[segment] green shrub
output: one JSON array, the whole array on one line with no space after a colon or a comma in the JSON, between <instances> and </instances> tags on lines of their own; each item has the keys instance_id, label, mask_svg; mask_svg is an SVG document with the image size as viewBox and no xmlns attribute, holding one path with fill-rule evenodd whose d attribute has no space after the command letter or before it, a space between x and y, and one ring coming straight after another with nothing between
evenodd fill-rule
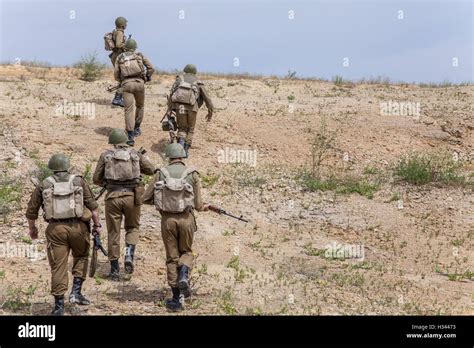
<instances>
[{"instance_id":1,"label":"green shrub","mask_svg":"<svg viewBox=\"0 0 474 348\"><path fill-rule=\"evenodd\" d=\"M19 205L21 198L22 189L19 183L4 175L0 177L0 214L2 214L4 223L6 223L8 214L15 209Z\"/></svg>"},{"instance_id":2,"label":"green shrub","mask_svg":"<svg viewBox=\"0 0 474 348\"><path fill-rule=\"evenodd\" d=\"M427 154L419 153L411 153L402 158L396 166L393 173L402 180L411 184L418 185L423 185L434 182L450 185L466 183L465 177L459 174L459 172L461 165L458 161L454 161L452 157L448 155Z\"/></svg>"},{"instance_id":3,"label":"green shrub","mask_svg":"<svg viewBox=\"0 0 474 348\"><path fill-rule=\"evenodd\" d=\"M82 69L81 79L89 82L94 81L100 78L103 74L105 68L105 64L98 61L97 56L99 55L95 52L82 57L80 61L73 66L76 68Z\"/></svg>"},{"instance_id":4,"label":"green shrub","mask_svg":"<svg viewBox=\"0 0 474 348\"><path fill-rule=\"evenodd\" d=\"M202 178L203 187L207 188L208 187L213 186L218 180L220 176L218 175L208 174L210 175L203 175Z\"/></svg>"},{"instance_id":5,"label":"green shrub","mask_svg":"<svg viewBox=\"0 0 474 348\"><path fill-rule=\"evenodd\" d=\"M299 180L304 188L310 191L334 191L340 194L346 194L357 193L370 199L372 199L374 194L379 188L379 184L370 182L363 178L353 177L339 178L332 176L325 179L319 179L306 172L299 176Z\"/></svg>"},{"instance_id":6,"label":"green shrub","mask_svg":"<svg viewBox=\"0 0 474 348\"><path fill-rule=\"evenodd\" d=\"M46 164L39 161L36 161L37 168L34 172L33 174L36 179L40 182L41 182L45 179L53 174L52 170L50 170Z\"/></svg>"},{"instance_id":7,"label":"green shrub","mask_svg":"<svg viewBox=\"0 0 474 348\"><path fill-rule=\"evenodd\" d=\"M340 76L337 75L333 77L333 81L336 86L340 86L344 84L345 83L344 79Z\"/></svg>"}]
</instances>

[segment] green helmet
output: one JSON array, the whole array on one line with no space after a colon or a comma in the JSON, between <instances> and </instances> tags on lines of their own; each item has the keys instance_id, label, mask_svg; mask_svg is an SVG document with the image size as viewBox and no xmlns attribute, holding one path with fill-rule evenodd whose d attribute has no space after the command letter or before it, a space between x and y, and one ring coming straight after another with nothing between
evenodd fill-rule
<instances>
[{"instance_id":1,"label":"green helmet","mask_svg":"<svg viewBox=\"0 0 474 348\"><path fill-rule=\"evenodd\" d=\"M184 67L183 71L186 73L195 74L197 74L197 69L195 65L193 64L188 64Z\"/></svg>"},{"instance_id":2,"label":"green helmet","mask_svg":"<svg viewBox=\"0 0 474 348\"><path fill-rule=\"evenodd\" d=\"M128 39L125 43L125 47L124 45L125 50L132 51L136 50L137 48L137 42L133 39Z\"/></svg>"},{"instance_id":3,"label":"green helmet","mask_svg":"<svg viewBox=\"0 0 474 348\"><path fill-rule=\"evenodd\" d=\"M69 159L66 155L62 154L54 154L50 159L48 163L48 168L55 172L58 171L66 171L69 169L70 165Z\"/></svg>"},{"instance_id":4,"label":"green helmet","mask_svg":"<svg viewBox=\"0 0 474 348\"><path fill-rule=\"evenodd\" d=\"M172 143L168 145L167 144L165 151L165 155L170 159L183 158L187 157L184 149L182 145L178 143Z\"/></svg>"},{"instance_id":5,"label":"green helmet","mask_svg":"<svg viewBox=\"0 0 474 348\"><path fill-rule=\"evenodd\" d=\"M126 19L127 18L121 17L117 17L115 21L115 23L116 27L121 28L125 26L128 22Z\"/></svg>"},{"instance_id":6,"label":"green helmet","mask_svg":"<svg viewBox=\"0 0 474 348\"><path fill-rule=\"evenodd\" d=\"M117 128L116 128L112 130L109 136L108 143L111 144L119 144L126 143L126 142L128 139L127 135L125 134L124 130Z\"/></svg>"}]
</instances>

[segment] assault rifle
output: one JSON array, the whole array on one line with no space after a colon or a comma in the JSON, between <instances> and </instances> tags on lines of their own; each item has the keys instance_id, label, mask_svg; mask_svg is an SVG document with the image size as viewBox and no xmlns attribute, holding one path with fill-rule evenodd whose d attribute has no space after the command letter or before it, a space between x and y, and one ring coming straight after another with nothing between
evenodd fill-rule
<instances>
[{"instance_id":1,"label":"assault rifle","mask_svg":"<svg viewBox=\"0 0 474 348\"><path fill-rule=\"evenodd\" d=\"M108 87L107 90L109 92L113 92L117 90L121 87L121 84L117 84L119 85Z\"/></svg>"},{"instance_id":2,"label":"assault rifle","mask_svg":"<svg viewBox=\"0 0 474 348\"><path fill-rule=\"evenodd\" d=\"M176 115L172 109L171 108L171 102L170 97L171 96L167 95L167 103L168 107L166 112L165 114L161 120L162 126L162 130L164 131L168 131L169 133L170 139L169 143L173 143L176 137L175 131L177 130L177 122Z\"/></svg>"},{"instance_id":3,"label":"assault rifle","mask_svg":"<svg viewBox=\"0 0 474 348\"><path fill-rule=\"evenodd\" d=\"M106 256L108 256L107 252L103 246L101 242L99 234L93 230L92 232L93 236L93 244L91 261L89 271L89 277L94 277L97 266L97 256L98 250L102 250L100 251Z\"/></svg>"},{"instance_id":4,"label":"assault rifle","mask_svg":"<svg viewBox=\"0 0 474 348\"><path fill-rule=\"evenodd\" d=\"M106 190L106 187L102 187L102 188L97 195L94 196L94 199L97 200L103 195Z\"/></svg>"},{"instance_id":5,"label":"assault rifle","mask_svg":"<svg viewBox=\"0 0 474 348\"><path fill-rule=\"evenodd\" d=\"M241 214L240 217L239 217L227 212L223 209L214 205L209 205L209 210L210 210L219 214L220 215L225 215L246 223L250 222L246 219L245 220Z\"/></svg>"}]
</instances>

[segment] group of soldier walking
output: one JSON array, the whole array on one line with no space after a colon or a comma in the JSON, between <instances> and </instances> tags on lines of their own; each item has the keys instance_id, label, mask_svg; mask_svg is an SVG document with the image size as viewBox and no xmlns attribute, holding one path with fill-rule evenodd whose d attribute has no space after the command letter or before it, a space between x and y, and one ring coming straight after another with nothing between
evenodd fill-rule
<instances>
[{"instance_id":1,"label":"group of soldier walking","mask_svg":"<svg viewBox=\"0 0 474 348\"><path fill-rule=\"evenodd\" d=\"M128 22L124 17L118 17L115 21L116 28L104 37L106 50L112 51L109 56L114 67L114 78L121 84L111 104L124 107L125 121L125 128L127 133L129 145L134 145L135 138L141 134L141 126L144 116L145 92L145 83L151 81L154 70L152 63L141 53L137 51L137 42L130 38L126 40L125 30ZM171 88L169 102L169 110L175 113L177 118L177 140L184 148L187 155L191 146L195 127L198 109L205 103L208 110L207 121L212 120L213 110L213 103L202 82L197 77L197 67L192 64L187 64L183 70L183 74L177 76L175 82Z\"/></svg>"},{"instance_id":2,"label":"group of soldier walking","mask_svg":"<svg viewBox=\"0 0 474 348\"><path fill-rule=\"evenodd\" d=\"M167 309L178 311L183 309L184 299L192 295L189 279L194 260L192 246L197 227L193 211L207 211L213 206L202 202L200 177L197 171L184 163L191 145L199 107L205 102L208 109L207 121L212 119L213 106L203 84L196 76L196 66L187 64L182 75L177 76L170 92L169 107L176 115L178 128L177 141L166 145L165 154L170 163L157 170L144 153L134 148L135 138L141 134L141 125L144 117L145 83L151 80L154 70L152 64L142 53L136 52L137 44L132 38L125 40L126 18L120 17L115 20L116 29L105 36L106 48L112 51L110 56L114 69L114 78L121 83L112 103L124 107L125 117L125 129L112 129L107 142L112 146L100 155L93 176L94 184L105 189L105 217L108 239L109 280L118 281L123 278L120 265L121 238L121 226L124 221L125 240L124 272L131 275L135 269L134 261L138 243L141 211L142 204L154 205L161 215L161 232L166 254L167 280L173 296L165 301ZM81 176L70 173L70 160L65 154L53 154L47 165L53 174L38 184L31 196L26 213L31 239L39 238L36 223L41 207L45 220L48 224L45 233L47 244L47 255L51 270L51 293L54 297L53 315L64 315L64 297L68 289L68 258L71 251L73 258L72 272L73 283L69 298L70 304L87 305L91 302L82 294L82 286L87 276L91 233L100 234L102 230L97 202L88 184ZM143 175L153 175L152 181L145 187Z\"/></svg>"}]
</instances>

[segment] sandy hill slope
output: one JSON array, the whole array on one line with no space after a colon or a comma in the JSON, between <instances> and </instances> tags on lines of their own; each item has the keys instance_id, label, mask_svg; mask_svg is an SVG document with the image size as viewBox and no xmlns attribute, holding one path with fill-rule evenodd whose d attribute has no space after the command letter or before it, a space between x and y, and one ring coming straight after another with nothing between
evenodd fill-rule
<instances>
[{"instance_id":1,"label":"sandy hill slope","mask_svg":"<svg viewBox=\"0 0 474 348\"><path fill-rule=\"evenodd\" d=\"M198 231L195 237L196 263L192 277L196 293L186 305L189 314L474 314L473 259L474 219L472 185L433 183L417 186L399 179L392 172L398 161L409 152L447 154L455 159L467 181L472 180L474 153L473 86L441 88L422 88L418 86L370 84L342 85L320 81L234 78L204 75L204 80L217 108L212 124L205 123L206 109L200 111L189 163L198 167L203 178L205 199L251 220L247 224L209 212L197 214ZM44 255L44 222L40 223L40 240L30 242L24 211L33 186L29 179L56 151L70 154L76 171L89 177L101 152L107 148L107 135L111 128L124 127L123 110L110 105L112 95L104 89L115 84L109 72L97 82L81 82L75 69L0 66L0 166L2 182L0 197L5 217L0 226L0 314L19 313L48 314L51 306L49 265ZM135 275L116 284L106 279L109 262L101 255L96 279L87 279L84 291L94 302L87 309L68 307L69 314L167 314L162 301L169 293L165 278L164 250L160 233L160 217L153 207L144 206ZM157 75L146 87L146 102L142 136L137 139L136 148L144 147L150 159L158 166L165 163L163 152L169 135L161 130L160 120L166 109L166 95L173 81L173 75ZM322 153L319 182L301 174L311 169L311 154L318 154L322 134L333 139ZM57 110L68 103L92 103L95 114L73 116ZM7 254L8 248L18 252L21 246L39 249L39 259ZM393 105L403 102L419 108L420 115L398 115ZM340 258L326 253L340 245L348 247L359 258ZM237 150L248 163L231 163ZM350 184L330 185L349 178ZM390 104L391 115L380 112Z\"/></svg>"}]
</instances>

